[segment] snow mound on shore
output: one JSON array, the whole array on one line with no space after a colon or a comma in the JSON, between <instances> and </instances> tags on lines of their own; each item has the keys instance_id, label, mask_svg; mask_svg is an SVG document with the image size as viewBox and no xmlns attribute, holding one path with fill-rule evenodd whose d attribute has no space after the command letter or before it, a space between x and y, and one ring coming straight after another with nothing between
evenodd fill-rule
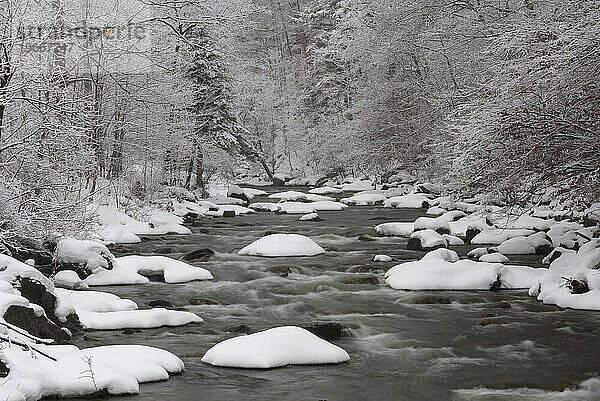
<instances>
[{"instance_id":1,"label":"snow mound on shore","mask_svg":"<svg viewBox=\"0 0 600 401\"><path fill-rule=\"evenodd\" d=\"M136 345L128 345L106 346L81 350L74 346L44 346L38 345L33 348L38 349L55 360L30 350L25 351L15 346L6 347L0 350L0 357L10 370L7 378L3 380L1 390L4 399L12 401L31 400L38 400L44 397L60 397L65 398L82 397L104 391L111 395L139 393L139 383L164 380L169 379L169 374L180 373L184 368L184 364L178 357L166 351L151 347Z\"/></svg>"},{"instance_id":2,"label":"snow mound on shore","mask_svg":"<svg viewBox=\"0 0 600 401\"><path fill-rule=\"evenodd\" d=\"M249 335L232 338L217 344L206 352L202 359L203 362L216 366L239 368L253 368L264 369L292 365L329 364L347 362L350 358L348 353L343 349L320 338L308 331L299 327L291 326L275 328Z\"/></svg>"},{"instance_id":3,"label":"snow mound on shore","mask_svg":"<svg viewBox=\"0 0 600 401\"><path fill-rule=\"evenodd\" d=\"M297 256L313 256L325 253L325 250L317 244L311 239L305 236L297 234L272 234L261 238L250 244L238 251L239 255L261 256L268 257Z\"/></svg>"},{"instance_id":4,"label":"snow mound on shore","mask_svg":"<svg viewBox=\"0 0 600 401\"><path fill-rule=\"evenodd\" d=\"M141 274L141 272L158 273L162 273L166 283L180 283L198 280L209 280L213 278L212 274L207 270L200 267L190 265L184 262L161 256L140 256L135 255L116 258L112 270L102 269L91 275L84 280L89 286L112 285L139 284L149 283L149 279Z\"/></svg>"}]
</instances>

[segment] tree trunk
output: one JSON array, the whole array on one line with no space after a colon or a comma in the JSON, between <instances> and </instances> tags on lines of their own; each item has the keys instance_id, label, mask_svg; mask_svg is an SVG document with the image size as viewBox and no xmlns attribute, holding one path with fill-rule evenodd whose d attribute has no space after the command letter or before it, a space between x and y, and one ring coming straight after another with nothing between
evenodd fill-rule
<instances>
[{"instance_id":1,"label":"tree trunk","mask_svg":"<svg viewBox=\"0 0 600 401\"><path fill-rule=\"evenodd\" d=\"M196 148L196 184L197 188L201 191L201 196L205 198L208 194L206 188L206 184L203 176L204 172L203 155L202 145L201 147L200 141L197 141Z\"/></svg>"}]
</instances>

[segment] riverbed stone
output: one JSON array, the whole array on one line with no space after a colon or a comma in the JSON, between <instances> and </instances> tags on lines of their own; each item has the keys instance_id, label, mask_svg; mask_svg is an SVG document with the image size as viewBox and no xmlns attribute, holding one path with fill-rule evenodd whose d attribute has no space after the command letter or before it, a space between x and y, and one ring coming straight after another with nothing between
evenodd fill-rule
<instances>
[{"instance_id":1,"label":"riverbed stone","mask_svg":"<svg viewBox=\"0 0 600 401\"><path fill-rule=\"evenodd\" d=\"M333 341L338 340L344 336L344 331L346 328L345 326L339 323L335 322L329 322L325 323L316 323L301 327L307 330L319 337L327 341Z\"/></svg>"},{"instance_id":2,"label":"riverbed stone","mask_svg":"<svg viewBox=\"0 0 600 401\"><path fill-rule=\"evenodd\" d=\"M203 249L198 249L187 253L182 256L180 260L191 262L203 262L207 261L212 258L215 254L213 250L206 248L201 248Z\"/></svg>"}]
</instances>

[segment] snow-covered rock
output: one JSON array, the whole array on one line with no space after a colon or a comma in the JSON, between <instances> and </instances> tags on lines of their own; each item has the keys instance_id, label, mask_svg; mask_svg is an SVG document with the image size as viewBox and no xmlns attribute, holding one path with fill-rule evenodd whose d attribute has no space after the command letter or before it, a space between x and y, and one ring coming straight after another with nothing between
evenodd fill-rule
<instances>
[{"instance_id":1,"label":"snow-covered rock","mask_svg":"<svg viewBox=\"0 0 600 401\"><path fill-rule=\"evenodd\" d=\"M343 203L349 205L364 206L377 204L382 203L387 199L385 196L376 194L357 194L348 198L344 198L339 201Z\"/></svg>"},{"instance_id":2,"label":"snow-covered rock","mask_svg":"<svg viewBox=\"0 0 600 401\"><path fill-rule=\"evenodd\" d=\"M71 238L65 238L58 241L55 256L59 263L80 265L88 270L92 273L101 269L109 269L113 266L115 258L106 246L96 241L88 240L79 240Z\"/></svg>"},{"instance_id":3,"label":"snow-covered rock","mask_svg":"<svg viewBox=\"0 0 600 401\"><path fill-rule=\"evenodd\" d=\"M313 201L315 202L310 202L309 205L315 209L317 211L340 211L344 210L348 208L348 206L344 204L339 202L329 201Z\"/></svg>"},{"instance_id":4,"label":"snow-covered rock","mask_svg":"<svg viewBox=\"0 0 600 401\"><path fill-rule=\"evenodd\" d=\"M313 203L295 202L291 201L287 201L278 204L277 213L284 214L308 214L316 212L316 210L312 204Z\"/></svg>"},{"instance_id":5,"label":"snow-covered rock","mask_svg":"<svg viewBox=\"0 0 600 401\"><path fill-rule=\"evenodd\" d=\"M461 246L465 244L464 240L456 236L451 235L447 234L443 234L442 236L447 242L449 246Z\"/></svg>"},{"instance_id":6,"label":"snow-covered rock","mask_svg":"<svg viewBox=\"0 0 600 401\"><path fill-rule=\"evenodd\" d=\"M494 244L498 245L502 243L511 238L522 236L528 236L536 233L532 230L526 229L489 229L479 232L475 237L471 239L471 244Z\"/></svg>"},{"instance_id":7,"label":"snow-covered rock","mask_svg":"<svg viewBox=\"0 0 600 401\"><path fill-rule=\"evenodd\" d=\"M320 338L308 331L299 327L291 326L275 328L249 335L232 338L219 343L207 351L201 360L211 365L238 368L257 368L262 369L293 365L329 364L345 362L351 358L343 349Z\"/></svg>"},{"instance_id":8,"label":"snow-covered rock","mask_svg":"<svg viewBox=\"0 0 600 401\"><path fill-rule=\"evenodd\" d=\"M321 219L318 214L319 213L309 213L311 214L306 214L302 216L297 220L301 221L321 221Z\"/></svg>"},{"instance_id":9,"label":"snow-covered rock","mask_svg":"<svg viewBox=\"0 0 600 401\"><path fill-rule=\"evenodd\" d=\"M200 317L193 313L183 311L169 310L162 308L155 308L147 310L130 310L99 313L78 309L77 313L84 328L88 329L105 330L112 330L128 328L153 328L165 326L180 326L192 323L199 323L203 321Z\"/></svg>"},{"instance_id":10,"label":"snow-covered rock","mask_svg":"<svg viewBox=\"0 0 600 401\"><path fill-rule=\"evenodd\" d=\"M308 191L308 193L313 194L322 195L335 194L339 194L343 193L343 190L338 188L328 187L324 187L314 188Z\"/></svg>"},{"instance_id":11,"label":"snow-covered rock","mask_svg":"<svg viewBox=\"0 0 600 401\"><path fill-rule=\"evenodd\" d=\"M414 230L414 223L404 222L392 222L380 224L375 227L375 231L379 234L387 236L397 236L410 237Z\"/></svg>"},{"instance_id":12,"label":"snow-covered rock","mask_svg":"<svg viewBox=\"0 0 600 401\"><path fill-rule=\"evenodd\" d=\"M279 208L279 204L275 203L263 202L259 202L257 203L253 203L248 206L248 208L259 211L265 211L276 212Z\"/></svg>"},{"instance_id":13,"label":"snow-covered rock","mask_svg":"<svg viewBox=\"0 0 600 401\"><path fill-rule=\"evenodd\" d=\"M148 278L139 273L145 272L162 274L166 283L179 283L197 280L208 280L214 278L208 270L166 257L162 256L139 256L133 255L118 258L116 259L112 270L101 269L84 280L89 286L110 285L135 284L144 284L149 282Z\"/></svg>"},{"instance_id":14,"label":"snow-covered rock","mask_svg":"<svg viewBox=\"0 0 600 401\"><path fill-rule=\"evenodd\" d=\"M248 202L246 200L224 196L214 196L216 197L212 197L205 199L209 202L213 203L217 205L236 205L243 206L247 205Z\"/></svg>"},{"instance_id":15,"label":"snow-covered rock","mask_svg":"<svg viewBox=\"0 0 600 401\"><path fill-rule=\"evenodd\" d=\"M171 353L152 347L129 345L107 346L80 350L74 346L55 346L31 345L31 350L22 350L14 345L0 350L0 358L10 370L8 376L3 380L1 388L2 398L11 401L38 400L44 397L61 397L66 398L81 397L103 391L113 395L138 394L140 383L169 379L169 373L180 373L184 368L183 362ZM33 349L39 350L56 360L44 356Z\"/></svg>"},{"instance_id":16,"label":"snow-covered rock","mask_svg":"<svg viewBox=\"0 0 600 401\"><path fill-rule=\"evenodd\" d=\"M423 256L421 260L428 259L439 259L444 260L450 262L455 262L459 260L459 256L455 251L444 248L439 248L429 252Z\"/></svg>"},{"instance_id":17,"label":"snow-covered rock","mask_svg":"<svg viewBox=\"0 0 600 401\"><path fill-rule=\"evenodd\" d=\"M488 290L494 287L508 289L529 288L542 275L548 270L544 269L535 269L523 266L507 266L497 263L484 263L465 259L453 262L437 259L426 259L414 262L410 262L392 267L387 274L386 284L395 289L414 290Z\"/></svg>"},{"instance_id":18,"label":"snow-covered rock","mask_svg":"<svg viewBox=\"0 0 600 401\"><path fill-rule=\"evenodd\" d=\"M507 240L495 248L499 252L506 255L523 255L544 253L546 254L550 252L552 248L552 243L548 241L544 232L540 232L526 237L514 237Z\"/></svg>"},{"instance_id":19,"label":"snow-covered rock","mask_svg":"<svg viewBox=\"0 0 600 401\"><path fill-rule=\"evenodd\" d=\"M384 207L407 208L422 208L428 206L424 206L424 202L430 199L429 195L421 194L411 194L407 195L399 196L389 198L385 201L383 205Z\"/></svg>"},{"instance_id":20,"label":"snow-covered rock","mask_svg":"<svg viewBox=\"0 0 600 401\"><path fill-rule=\"evenodd\" d=\"M426 251L435 249L436 248L444 247L444 248L448 247L448 243L446 239L436 231L429 229L424 230L416 231L411 234L410 239L407 246L408 249L417 250L422 250Z\"/></svg>"},{"instance_id":21,"label":"snow-covered rock","mask_svg":"<svg viewBox=\"0 0 600 401\"><path fill-rule=\"evenodd\" d=\"M379 255L375 255L373 259L374 262L390 262L394 259L388 255L385 255L381 254Z\"/></svg>"},{"instance_id":22,"label":"snow-covered rock","mask_svg":"<svg viewBox=\"0 0 600 401\"><path fill-rule=\"evenodd\" d=\"M489 252L487 248L479 247L481 248L476 248L468 252L467 256L470 257L479 259L480 257L489 253Z\"/></svg>"},{"instance_id":23,"label":"snow-covered rock","mask_svg":"<svg viewBox=\"0 0 600 401\"><path fill-rule=\"evenodd\" d=\"M503 254L498 252L494 252L494 253L485 254L480 256L479 259L480 262L499 263L504 263L509 262L509 258L504 255Z\"/></svg>"},{"instance_id":24,"label":"snow-covered rock","mask_svg":"<svg viewBox=\"0 0 600 401\"><path fill-rule=\"evenodd\" d=\"M78 291L63 289L56 289L56 294L66 299L75 306L77 310L81 310L99 313L132 310L139 308L135 302L128 299L123 299L116 295L110 293L97 291Z\"/></svg>"},{"instance_id":25,"label":"snow-covered rock","mask_svg":"<svg viewBox=\"0 0 600 401\"><path fill-rule=\"evenodd\" d=\"M84 281L80 279L76 272L69 270L64 270L56 273L53 278L53 281L56 287L79 290L86 289L89 287Z\"/></svg>"},{"instance_id":26,"label":"snow-covered rock","mask_svg":"<svg viewBox=\"0 0 600 401\"><path fill-rule=\"evenodd\" d=\"M369 180L353 180L353 181L349 183L345 183L337 186L335 187L345 191L359 191L368 190L373 188L373 183Z\"/></svg>"},{"instance_id":27,"label":"snow-covered rock","mask_svg":"<svg viewBox=\"0 0 600 401\"><path fill-rule=\"evenodd\" d=\"M325 250L308 237L296 234L272 234L261 238L250 244L238 251L239 255L261 256L268 257L297 256L313 256L325 253Z\"/></svg>"}]
</instances>

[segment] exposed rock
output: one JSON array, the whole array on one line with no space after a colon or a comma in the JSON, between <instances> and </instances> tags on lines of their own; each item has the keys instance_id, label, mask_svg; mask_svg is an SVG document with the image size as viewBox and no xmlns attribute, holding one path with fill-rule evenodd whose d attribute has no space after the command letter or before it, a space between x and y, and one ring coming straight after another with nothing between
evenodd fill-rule
<instances>
[{"instance_id":1,"label":"exposed rock","mask_svg":"<svg viewBox=\"0 0 600 401\"><path fill-rule=\"evenodd\" d=\"M235 211L231 210L224 210L223 213L222 217L228 218L232 218L237 216L236 215Z\"/></svg>"},{"instance_id":2,"label":"exposed rock","mask_svg":"<svg viewBox=\"0 0 600 401\"><path fill-rule=\"evenodd\" d=\"M194 299L189 299L190 305L220 305L222 304L218 302L210 299L196 298Z\"/></svg>"},{"instance_id":3,"label":"exposed rock","mask_svg":"<svg viewBox=\"0 0 600 401\"><path fill-rule=\"evenodd\" d=\"M182 260L190 262L203 262L207 261L215 255L214 251L207 248L203 248L189 252L182 256L181 259Z\"/></svg>"},{"instance_id":4,"label":"exposed rock","mask_svg":"<svg viewBox=\"0 0 600 401\"><path fill-rule=\"evenodd\" d=\"M352 278L347 280L343 280L344 284L379 284L379 281L377 277L371 276L370 277L366 277Z\"/></svg>"},{"instance_id":5,"label":"exposed rock","mask_svg":"<svg viewBox=\"0 0 600 401\"><path fill-rule=\"evenodd\" d=\"M17 287L23 297L43 308L48 319L58 326L67 328L72 333L79 333L83 331L83 328L76 313L69 315L66 322L61 322L55 314L56 304L56 297L51 293L47 292L46 287L34 279L26 278L21 278ZM31 332L28 327L21 327L30 332Z\"/></svg>"},{"instance_id":6,"label":"exposed rock","mask_svg":"<svg viewBox=\"0 0 600 401\"><path fill-rule=\"evenodd\" d=\"M6 378L10 372L10 369L6 366L4 362L0 361L0 378Z\"/></svg>"},{"instance_id":7,"label":"exposed rock","mask_svg":"<svg viewBox=\"0 0 600 401\"><path fill-rule=\"evenodd\" d=\"M164 300L153 300L148 303L149 306L155 308L153 307L164 308L173 308L174 306L171 302Z\"/></svg>"},{"instance_id":8,"label":"exposed rock","mask_svg":"<svg viewBox=\"0 0 600 401\"><path fill-rule=\"evenodd\" d=\"M481 230L473 228L468 228L466 232L465 243L467 244L471 243L471 240L481 232Z\"/></svg>"},{"instance_id":9,"label":"exposed rock","mask_svg":"<svg viewBox=\"0 0 600 401\"><path fill-rule=\"evenodd\" d=\"M446 297L437 296L431 295L424 295L413 299L412 302L414 304L451 304L452 300Z\"/></svg>"},{"instance_id":10,"label":"exposed rock","mask_svg":"<svg viewBox=\"0 0 600 401\"><path fill-rule=\"evenodd\" d=\"M33 309L27 307L14 305L9 307L3 317L7 322L25 330L36 337L48 339L52 339L61 344L68 343L70 338L66 331L65 331L44 316L36 316Z\"/></svg>"},{"instance_id":11,"label":"exposed rock","mask_svg":"<svg viewBox=\"0 0 600 401\"><path fill-rule=\"evenodd\" d=\"M293 272L292 268L288 266L272 266L268 267L267 271L277 274L282 277L286 277L291 273Z\"/></svg>"},{"instance_id":12,"label":"exposed rock","mask_svg":"<svg viewBox=\"0 0 600 401\"><path fill-rule=\"evenodd\" d=\"M319 337L327 341L333 341L338 340L344 336L344 331L346 327L339 323L335 322L329 322L327 323L316 323L309 326L303 326L303 328L309 331Z\"/></svg>"},{"instance_id":13,"label":"exposed rock","mask_svg":"<svg viewBox=\"0 0 600 401\"><path fill-rule=\"evenodd\" d=\"M248 334L252 333L252 329L248 326L243 324L229 329L226 331L237 333L243 333Z\"/></svg>"}]
</instances>

